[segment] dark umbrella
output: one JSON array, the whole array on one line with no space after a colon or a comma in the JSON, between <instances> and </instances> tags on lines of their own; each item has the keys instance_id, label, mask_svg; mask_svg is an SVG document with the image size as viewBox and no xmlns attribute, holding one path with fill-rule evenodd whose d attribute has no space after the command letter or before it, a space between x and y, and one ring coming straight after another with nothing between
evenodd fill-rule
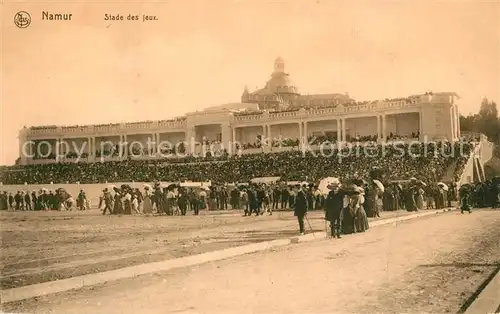
<instances>
[{"instance_id":1,"label":"dark umbrella","mask_svg":"<svg viewBox=\"0 0 500 314\"><path fill-rule=\"evenodd\" d=\"M132 190L132 187L130 185L126 184L122 184L121 187L122 190L125 191Z\"/></svg>"}]
</instances>

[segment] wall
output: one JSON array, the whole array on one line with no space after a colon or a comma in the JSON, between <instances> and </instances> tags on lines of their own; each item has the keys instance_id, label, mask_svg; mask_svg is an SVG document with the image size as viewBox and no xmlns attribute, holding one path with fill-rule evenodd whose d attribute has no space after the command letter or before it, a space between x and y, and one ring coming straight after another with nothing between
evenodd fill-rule
<instances>
[{"instance_id":1,"label":"wall","mask_svg":"<svg viewBox=\"0 0 500 314\"><path fill-rule=\"evenodd\" d=\"M494 143L490 142L485 135L481 134L480 138L481 146L480 155L481 153L480 160L481 163L484 167L484 164L490 160L493 156L494 147Z\"/></svg>"},{"instance_id":2,"label":"wall","mask_svg":"<svg viewBox=\"0 0 500 314\"><path fill-rule=\"evenodd\" d=\"M463 171L462 175L460 179L459 185L462 185L468 183L472 183L474 178L474 159L473 155L472 155L467 162L467 163Z\"/></svg>"},{"instance_id":3,"label":"wall","mask_svg":"<svg viewBox=\"0 0 500 314\"><path fill-rule=\"evenodd\" d=\"M175 133L159 133L159 138L160 142L162 141L166 141L172 143L170 144L174 145L182 141L185 141L186 133L184 132L177 132Z\"/></svg>"},{"instance_id":4,"label":"wall","mask_svg":"<svg viewBox=\"0 0 500 314\"><path fill-rule=\"evenodd\" d=\"M274 138L279 138L277 137L285 138L296 139L300 137L300 133L299 124L297 123L290 123L288 124L281 124L271 125L271 137Z\"/></svg>"},{"instance_id":5,"label":"wall","mask_svg":"<svg viewBox=\"0 0 500 314\"><path fill-rule=\"evenodd\" d=\"M330 131L333 132L337 132L337 121L335 120L326 120L324 121L316 121L308 122L307 125L307 135L311 135L315 133L319 133L324 134L322 133Z\"/></svg>"},{"instance_id":6,"label":"wall","mask_svg":"<svg viewBox=\"0 0 500 314\"><path fill-rule=\"evenodd\" d=\"M417 133L419 130L419 113L408 113L404 114L388 115L386 117L386 133L388 136L391 132L395 135L402 136L409 136L413 133Z\"/></svg>"},{"instance_id":7,"label":"wall","mask_svg":"<svg viewBox=\"0 0 500 314\"><path fill-rule=\"evenodd\" d=\"M235 133L236 137L236 141L242 143L242 144L251 143L255 143L257 140L257 136L263 134L263 127L261 126L253 126L251 127L242 127L236 128Z\"/></svg>"},{"instance_id":8,"label":"wall","mask_svg":"<svg viewBox=\"0 0 500 314\"><path fill-rule=\"evenodd\" d=\"M221 131L221 126L219 125L204 125L200 126L196 126L195 133L196 131L196 139L197 141L201 141L205 136L207 140L212 141L216 141L217 139L217 134L222 132Z\"/></svg>"},{"instance_id":9,"label":"wall","mask_svg":"<svg viewBox=\"0 0 500 314\"><path fill-rule=\"evenodd\" d=\"M95 140L95 149L100 151L107 150L111 149L111 145L110 145L105 142L111 142L115 144L116 145L118 144L120 140L120 136L118 135L116 136L96 137Z\"/></svg>"},{"instance_id":10,"label":"wall","mask_svg":"<svg viewBox=\"0 0 500 314\"><path fill-rule=\"evenodd\" d=\"M366 136L377 135L377 119L374 115L373 117L369 117L357 118L346 119L346 134L353 137L357 135L362 136Z\"/></svg>"}]
</instances>

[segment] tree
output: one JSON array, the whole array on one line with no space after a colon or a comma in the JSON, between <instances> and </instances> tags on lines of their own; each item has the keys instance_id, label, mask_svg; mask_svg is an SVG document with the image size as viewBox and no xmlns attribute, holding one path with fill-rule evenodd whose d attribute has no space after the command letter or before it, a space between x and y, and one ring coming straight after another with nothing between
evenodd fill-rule
<instances>
[{"instance_id":1,"label":"tree","mask_svg":"<svg viewBox=\"0 0 500 314\"><path fill-rule=\"evenodd\" d=\"M466 116L460 116L461 130L465 131L474 132L479 132L485 134L489 140L498 143L500 140L500 119L498 115L498 111L497 104L492 101L490 102L486 97L482 101L480 109L478 114Z\"/></svg>"}]
</instances>

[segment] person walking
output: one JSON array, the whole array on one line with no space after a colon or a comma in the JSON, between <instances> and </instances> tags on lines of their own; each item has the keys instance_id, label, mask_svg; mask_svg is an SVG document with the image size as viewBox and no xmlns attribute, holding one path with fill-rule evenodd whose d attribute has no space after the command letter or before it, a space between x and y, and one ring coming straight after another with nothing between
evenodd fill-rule
<instances>
[{"instance_id":1,"label":"person walking","mask_svg":"<svg viewBox=\"0 0 500 314\"><path fill-rule=\"evenodd\" d=\"M325 201L325 218L330 224L330 229L331 231L330 236L333 238L341 238L340 233L341 231L342 215L345 193L340 191L340 182L335 182L328 185L327 188L330 190Z\"/></svg>"},{"instance_id":2,"label":"person walking","mask_svg":"<svg viewBox=\"0 0 500 314\"><path fill-rule=\"evenodd\" d=\"M299 225L299 229L300 235L305 235L304 218L306 217L308 209L308 202L307 197L304 191L307 187L306 184L302 186L298 185L294 204L294 216L296 216L298 220Z\"/></svg>"}]
</instances>

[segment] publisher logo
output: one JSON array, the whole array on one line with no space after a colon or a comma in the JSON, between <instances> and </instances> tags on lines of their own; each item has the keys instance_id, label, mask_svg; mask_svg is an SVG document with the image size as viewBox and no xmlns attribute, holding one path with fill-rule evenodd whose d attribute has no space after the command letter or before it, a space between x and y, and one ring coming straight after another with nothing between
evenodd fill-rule
<instances>
[{"instance_id":1,"label":"publisher logo","mask_svg":"<svg viewBox=\"0 0 500 314\"><path fill-rule=\"evenodd\" d=\"M14 24L19 28L27 28L31 23L31 18L30 14L24 11L19 11L21 12L17 12L14 17Z\"/></svg>"}]
</instances>

